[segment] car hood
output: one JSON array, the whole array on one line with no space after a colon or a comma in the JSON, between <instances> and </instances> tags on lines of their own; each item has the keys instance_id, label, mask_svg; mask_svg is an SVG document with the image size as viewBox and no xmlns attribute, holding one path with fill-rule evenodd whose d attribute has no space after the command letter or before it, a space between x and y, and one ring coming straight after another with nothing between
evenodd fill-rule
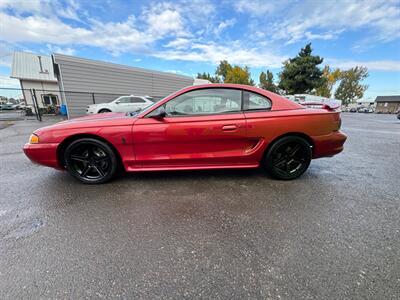
<instances>
[{"instance_id":1,"label":"car hood","mask_svg":"<svg viewBox=\"0 0 400 300\"><path fill-rule=\"evenodd\" d=\"M124 118L126 117L126 113L116 113L111 112L109 113L105 113L97 114L86 116L76 118L60 122L58 124L74 123L78 122L95 121L105 120L116 119Z\"/></svg>"},{"instance_id":2,"label":"car hood","mask_svg":"<svg viewBox=\"0 0 400 300\"><path fill-rule=\"evenodd\" d=\"M41 128L35 131L35 134L40 134L46 132L44 131L53 130L75 129L92 128L96 128L100 129L104 127L113 126L119 126L132 125L138 118L134 116L128 116L124 113L104 113L88 116L80 117L56 123L56 124L44 127Z\"/></svg>"}]
</instances>

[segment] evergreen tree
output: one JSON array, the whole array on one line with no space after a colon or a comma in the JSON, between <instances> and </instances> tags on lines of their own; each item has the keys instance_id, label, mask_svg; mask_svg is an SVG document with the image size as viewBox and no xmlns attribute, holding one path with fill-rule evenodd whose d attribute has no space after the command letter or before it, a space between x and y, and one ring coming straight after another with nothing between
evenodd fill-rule
<instances>
[{"instance_id":1,"label":"evergreen tree","mask_svg":"<svg viewBox=\"0 0 400 300\"><path fill-rule=\"evenodd\" d=\"M283 70L280 74L280 80L279 87L284 90L288 94L293 94L310 93L323 85L326 79L322 77L323 73L318 66L324 61L322 57L312 55L311 42L301 49L301 50L297 56L284 62Z\"/></svg>"},{"instance_id":2,"label":"evergreen tree","mask_svg":"<svg viewBox=\"0 0 400 300\"><path fill-rule=\"evenodd\" d=\"M208 73L204 72L202 73L198 73L197 76L198 79L204 79L210 81L212 83L221 83L221 81L219 77L217 76L212 76Z\"/></svg>"},{"instance_id":3,"label":"evergreen tree","mask_svg":"<svg viewBox=\"0 0 400 300\"><path fill-rule=\"evenodd\" d=\"M273 77L273 73L268 70L267 71L266 73L262 72L261 73L259 77L260 84L259 85L260 88L270 91L274 93L277 93L278 91L277 87L274 83Z\"/></svg>"}]
</instances>

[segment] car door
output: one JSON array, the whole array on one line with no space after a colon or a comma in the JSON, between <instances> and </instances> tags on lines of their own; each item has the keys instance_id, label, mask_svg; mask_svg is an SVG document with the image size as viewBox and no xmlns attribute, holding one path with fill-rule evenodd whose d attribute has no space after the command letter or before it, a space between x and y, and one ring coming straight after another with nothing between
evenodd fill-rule
<instances>
[{"instance_id":1,"label":"car door","mask_svg":"<svg viewBox=\"0 0 400 300\"><path fill-rule=\"evenodd\" d=\"M246 140L246 122L241 109L241 91L237 89L217 88L207 88L187 92L172 99L163 105L167 115L163 118L154 118L157 109L138 120L133 127L134 148L136 160L136 167L155 169L162 168L189 168L224 166L239 166L244 163L243 157Z\"/></svg>"},{"instance_id":2,"label":"car door","mask_svg":"<svg viewBox=\"0 0 400 300\"><path fill-rule=\"evenodd\" d=\"M124 96L119 98L113 102L113 111L118 112L130 112L131 110L131 101L130 96Z\"/></svg>"}]
</instances>

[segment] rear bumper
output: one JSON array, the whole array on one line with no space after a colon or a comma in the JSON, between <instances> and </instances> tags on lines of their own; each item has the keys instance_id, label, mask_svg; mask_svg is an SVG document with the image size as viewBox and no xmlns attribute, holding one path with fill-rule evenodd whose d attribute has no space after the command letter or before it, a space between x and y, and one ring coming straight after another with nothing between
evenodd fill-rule
<instances>
[{"instance_id":1,"label":"rear bumper","mask_svg":"<svg viewBox=\"0 0 400 300\"><path fill-rule=\"evenodd\" d=\"M319 136L313 137L314 145L313 158L330 157L335 155L343 151L344 147L343 146L347 138L345 134L339 131L335 131L328 135Z\"/></svg>"},{"instance_id":2,"label":"rear bumper","mask_svg":"<svg viewBox=\"0 0 400 300\"><path fill-rule=\"evenodd\" d=\"M26 156L33 162L42 165L58 169L62 169L58 163L57 156L57 150L58 144L30 144L28 143L24 145L23 150Z\"/></svg>"}]
</instances>

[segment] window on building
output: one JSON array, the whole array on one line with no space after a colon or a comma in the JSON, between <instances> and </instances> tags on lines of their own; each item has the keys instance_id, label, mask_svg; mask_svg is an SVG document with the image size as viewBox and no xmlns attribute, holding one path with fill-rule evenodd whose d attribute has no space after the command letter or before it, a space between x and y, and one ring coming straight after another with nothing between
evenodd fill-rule
<instances>
[{"instance_id":1,"label":"window on building","mask_svg":"<svg viewBox=\"0 0 400 300\"><path fill-rule=\"evenodd\" d=\"M46 95L42 95L44 105L49 105L47 106L53 105L57 105L58 103L57 95L47 94Z\"/></svg>"}]
</instances>

